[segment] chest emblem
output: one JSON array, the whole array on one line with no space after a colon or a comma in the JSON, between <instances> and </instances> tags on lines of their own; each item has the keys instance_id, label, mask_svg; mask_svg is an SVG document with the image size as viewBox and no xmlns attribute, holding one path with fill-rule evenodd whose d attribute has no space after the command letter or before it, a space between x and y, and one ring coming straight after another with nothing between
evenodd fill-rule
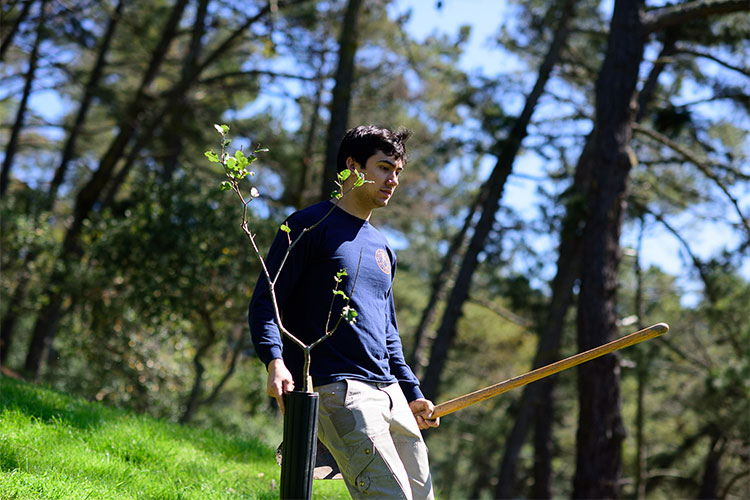
<instances>
[{"instance_id":1,"label":"chest emblem","mask_svg":"<svg viewBox=\"0 0 750 500\"><path fill-rule=\"evenodd\" d=\"M384 249L380 248L375 251L375 259L380 270L387 274L391 275L391 265L390 260L387 253Z\"/></svg>"}]
</instances>

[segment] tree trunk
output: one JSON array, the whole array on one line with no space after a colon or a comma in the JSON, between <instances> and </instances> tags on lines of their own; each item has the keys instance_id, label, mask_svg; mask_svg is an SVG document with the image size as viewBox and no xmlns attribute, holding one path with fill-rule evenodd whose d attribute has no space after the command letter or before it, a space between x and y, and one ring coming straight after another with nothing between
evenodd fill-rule
<instances>
[{"instance_id":1,"label":"tree trunk","mask_svg":"<svg viewBox=\"0 0 750 500\"><path fill-rule=\"evenodd\" d=\"M629 146L632 133L633 99L644 48L644 38L641 25L642 0L632 1L617 0L615 4L604 63L600 72L596 92L596 114L590 160L596 169L587 201L588 220L583 236L583 261L578 313L578 341L580 352L611 341L616 335L616 300L617 274L620 255L619 241L627 193L627 179L635 160ZM579 402L576 460L573 494L574 498L618 498L620 491L621 444L626 434L620 416L619 367L615 355L609 355L579 366L578 370Z\"/></svg>"},{"instance_id":2,"label":"tree trunk","mask_svg":"<svg viewBox=\"0 0 750 500\"><path fill-rule=\"evenodd\" d=\"M314 155L315 140L318 134L318 130L320 118L320 109L322 105L322 99L325 86L325 78L323 74L323 69L325 62L325 51L321 50L319 54L319 60L316 73L317 77L315 85L315 93L310 114L309 125L306 135L304 144L301 168L292 197L295 208L300 209L306 205L305 201L306 197L305 195L309 177L312 171Z\"/></svg>"},{"instance_id":3,"label":"tree trunk","mask_svg":"<svg viewBox=\"0 0 750 500\"><path fill-rule=\"evenodd\" d=\"M7 50L10 46L21 24L26 18L34 1L32 0L26 0L22 9L18 16L14 21L10 29L0 43L0 61L3 61ZM5 22L7 22L6 18Z\"/></svg>"},{"instance_id":4,"label":"tree trunk","mask_svg":"<svg viewBox=\"0 0 750 500\"><path fill-rule=\"evenodd\" d=\"M162 34L162 38L152 54L152 58L134 99L130 104L120 125L118 134L100 160L98 168L76 196L72 223L68 228L51 277L44 291L48 301L39 312L27 353L25 364L26 373L38 378L45 353L50 346L61 315L60 308L63 302L63 289L68 276L67 268L72 257L80 252L78 241L84 222L89 216L102 191L109 180L116 165L141 120L146 104L146 89L156 76L171 43L177 32L177 28L188 0L178 0L174 6Z\"/></svg>"},{"instance_id":5,"label":"tree trunk","mask_svg":"<svg viewBox=\"0 0 750 500\"><path fill-rule=\"evenodd\" d=\"M636 431L635 476L635 497L639 500L644 500L646 493L647 465L645 443L645 406L644 402L645 392L648 382L648 369L649 358L647 351L648 346L640 346L636 352L636 362L637 390L635 427ZM645 312L645 305L643 299L643 275L640 261L642 253L642 245L645 221L641 215L634 268L636 282L636 288L634 308L638 319L636 325L637 331L645 328L644 320Z\"/></svg>"},{"instance_id":6,"label":"tree trunk","mask_svg":"<svg viewBox=\"0 0 750 500\"><path fill-rule=\"evenodd\" d=\"M557 272L552 284L552 294L547 316L541 333L533 369L558 360L565 319L573 299L573 286L580 275L581 249L580 240L587 220L583 204L593 177L592 164L588 159L592 142L588 137L577 166L573 184L566 194L566 215L561 229L557 263ZM512 487L515 481L515 467L529 427L528 419L535 420L535 437L543 424L552 425L554 413L554 406L551 401L554 382L547 384L534 384L524 387L524 394L520 402L519 415L507 439L499 474L500 480L497 493L502 499L515 496ZM668 38L639 95L638 118L645 114L656 87L656 83L666 64L666 57L674 50L674 41ZM543 498L544 485L536 486L537 481L550 482L549 478L544 479L535 473L534 497ZM535 471L551 471L551 465L535 463ZM535 452L535 461L549 456L543 449ZM535 438L535 446L548 447L545 443ZM543 407L548 409L545 413L537 410Z\"/></svg>"},{"instance_id":7,"label":"tree trunk","mask_svg":"<svg viewBox=\"0 0 750 500\"><path fill-rule=\"evenodd\" d=\"M574 1L566 0L560 8L560 23L543 62L539 69L537 81L527 98L523 109L513 126L508 137L495 149L499 151L497 162L487 183L487 197L482 204L481 215L460 266L454 286L447 301L446 307L431 350L429 363L422 384L422 389L427 399L435 399L439 392L440 379L461 313L462 307L468 295L473 275L478 263L478 257L492 228L507 178L512 170L516 155L527 132L527 128L534 110L566 41L568 33L568 19L572 16Z\"/></svg>"},{"instance_id":8,"label":"tree trunk","mask_svg":"<svg viewBox=\"0 0 750 500\"><path fill-rule=\"evenodd\" d=\"M698 495L698 498L702 500L711 500L719 498L720 472L720 462L724 452L726 441L722 436L717 436L712 438L704 464L704 470Z\"/></svg>"},{"instance_id":9,"label":"tree trunk","mask_svg":"<svg viewBox=\"0 0 750 500\"><path fill-rule=\"evenodd\" d=\"M583 201L593 174L590 162L578 162L573 184L566 194L566 215L562 226L558 254L556 275L552 283L552 295L548 308L548 312L539 341L532 368L537 368L558 360L561 341L566 317L573 300L573 285L580 275L581 255L581 236L585 222L585 214L583 210ZM514 489L516 464L530 425L540 406L553 407L547 400L551 398L551 391L554 385L538 384L530 384L524 388L517 417L505 444L505 449L500 467L499 480L496 496L500 498L511 498L515 496ZM582 158L587 155L585 146Z\"/></svg>"},{"instance_id":10,"label":"tree trunk","mask_svg":"<svg viewBox=\"0 0 750 500\"><path fill-rule=\"evenodd\" d=\"M327 145L321 187L321 199L326 200L330 198L330 194L336 187L335 182L337 174L336 158L340 142L347 128L354 75L354 60L357 47L357 20L363 0L349 0L343 22L339 44L339 59L336 73L330 112L330 120L327 135Z\"/></svg>"},{"instance_id":11,"label":"tree trunk","mask_svg":"<svg viewBox=\"0 0 750 500\"><path fill-rule=\"evenodd\" d=\"M195 370L194 378L190 394L188 398L184 412L180 418L179 422L183 424L189 423L192 419L199 405L199 401L202 390L205 368L202 362L202 358L208 350L213 344L213 342L204 342L196 352L193 358L193 363Z\"/></svg>"},{"instance_id":12,"label":"tree trunk","mask_svg":"<svg viewBox=\"0 0 750 500\"><path fill-rule=\"evenodd\" d=\"M555 377L540 381L540 391L542 395L535 409L534 420L534 481L531 492L530 499L552 499L551 486L552 461L554 444L552 432L554 417L554 405L553 390L556 383Z\"/></svg>"},{"instance_id":13,"label":"tree trunk","mask_svg":"<svg viewBox=\"0 0 750 500\"><path fill-rule=\"evenodd\" d=\"M17 321L20 315L24 300L26 296L26 289L31 277L31 272L25 265L17 279L16 286L7 305L6 312L0 323L0 366L4 366L7 361L14 332Z\"/></svg>"},{"instance_id":14,"label":"tree trunk","mask_svg":"<svg viewBox=\"0 0 750 500\"><path fill-rule=\"evenodd\" d=\"M178 167L179 160L188 131L186 126L193 119L186 119L185 114L192 115L191 105L187 93L181 93L177 99L176 105L171 108L171 117L165 130L167 151L162 173L162 178L165 182L171 179ZM202 41L206 28L206 17L209 0L200 0L197 7L188 53L184 59L181 78L183 81L188 80L195 70L202 47Z\"/></svg>"},{"instance_id":15,"label":"tree trunk","mask_svg":"<svg viewBox=\"0 0 750 500\"><path fill-rule=\"evenodd\" d=\"M215 401L223 387L233 374L236 368L237 362L244 348L244 337L243 332L244 324L239 322L234 329L233 338L231 339L232 347L230 354L225 367L225 371L218 383L214 387L212 391L205 399L200 402L201 405L210 405Z\"/></svg>"},{"instance_id":16,"label":"tree trunk","mask_svg":"<svg viewBox=\"0 0 750 500\"><path fill-rule=\"evenodd\" d=\"M467 232L470 228L476 213L486 196L487 190L486 182L469 208L469 212L465 218L464 223L459 232L454 235L449 248L442 260L440 269L433 279L431 285L431 292L428 302L422 312L419 323L415 331L413 348L408 362L420 380L428 363L428 354L430 345L434 338L430 328L436 314L438 305L444 299L447 286L454 272L455 262L465 241Z\"/></svg>"},{"instance_id":17,"label":"tree trunk","mask_svg":"<svg viewBox=\"0 0 750 500\"><path fill-rule=\"evenodd\" d=\"M48 190L48 197L47 208L51 208L60 186L64 180L68 167L69 162L74 158L76 145L79 135L82 130L89 108L95 96L103 70L106 64L106 59L116 27L121 18L121 14L125 2L120 0L116 6L111 16L100 46L96 61L89 75L76 117L70 131L62 153L61 159Z\"/></svg>"},{"instance_id":18,"label":"tree trunk","mask_svg":"<svg viewBox=\"0 0 750 500\"><path fill-rule=\"evenodd\" d=\"M43 34L45 22L45 13L47 0L42 0L40 8L39 18L36 30L36 37L29 58L28 68L21 100L18 107L13 127L12 127L3 162L0 172L0 198L4 197L7 190L10 178L10 172L16 152L17 152L20 133L23 127L29 99L31 94L39 57L39 47L43 38Z\"/></svg>"}]
</instances>

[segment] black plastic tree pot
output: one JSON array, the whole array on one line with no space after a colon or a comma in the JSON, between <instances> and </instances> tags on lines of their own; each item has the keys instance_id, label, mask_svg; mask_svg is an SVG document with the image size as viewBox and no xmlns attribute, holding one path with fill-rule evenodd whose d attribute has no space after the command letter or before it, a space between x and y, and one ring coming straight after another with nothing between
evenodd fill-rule
<instances>
[{"instance_id":1,"label":"black plastic tree pot","mask_svg":"<svg viewBox=\"0 0 750 500\"><path fill-rule=\"evenodd\" d=\"M294 391L284 394L285 413L284 415L280 494L281 500L311 499L317 440L319 398L317 393Z\"/></svg>"}]
</instances>

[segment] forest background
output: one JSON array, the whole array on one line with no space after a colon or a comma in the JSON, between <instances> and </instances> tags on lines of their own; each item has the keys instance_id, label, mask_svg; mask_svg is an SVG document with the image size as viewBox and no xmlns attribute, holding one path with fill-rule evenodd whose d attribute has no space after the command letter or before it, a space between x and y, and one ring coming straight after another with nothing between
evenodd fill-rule
<instances>
[{"instance_id":1,"label":"forest background","mask_svg":"<svg viewBox=\"0 0 750 500\"><path fill-rule=\"evenodd\" d=\"M1 175L0 361L5 375L22 376L79 396L185 423L256 435L276 445L281 431L278 410L264 394L265 370L254 357L246 325L246 308L260 267L239 227L242 208L218 188L222 176L202 153L219 145L214 123L229 123L234 147L269 148L253 166L260 197L252 202L249 223L266 249L286 214L331 192L335 149L346 127L364 123L411 127L410 162L390 206L373 217L398 251L399 267L394 292L405 351L428 396L438 403L661 321L671 324L670 334L446 417L438 430L426 432L436 484L446 498L652 497L747 498L750 494L750 145L750 50L747 0L698 0L681 2L526 0L500 2L351 0L149 0L7 0L2 3L0 118L4 152Z\"/></svg>"}]
</instances>

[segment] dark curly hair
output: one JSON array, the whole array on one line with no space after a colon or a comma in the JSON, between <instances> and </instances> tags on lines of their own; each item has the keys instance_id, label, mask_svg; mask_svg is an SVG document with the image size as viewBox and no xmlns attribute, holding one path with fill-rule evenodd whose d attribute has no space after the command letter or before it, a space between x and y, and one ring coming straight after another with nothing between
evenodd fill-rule
<instances>
[{"instance_id":1,"label":"dark curly hair","mask_svg":"<svg viewBox=\"0 0 750 500\"><path fill-rule=\"evenodd\" d=\"M404 143L411 136L411 131L402 127L396 133L388 129L372 125L363 125L347 130L341 142L337 156L337 168L339 172L346 169L346 161L348 157L352 157L359 164L364 167L368 158L379 151L400 161L405 165L407 161L407 157Z\"/></svg>"}]
</instances>

